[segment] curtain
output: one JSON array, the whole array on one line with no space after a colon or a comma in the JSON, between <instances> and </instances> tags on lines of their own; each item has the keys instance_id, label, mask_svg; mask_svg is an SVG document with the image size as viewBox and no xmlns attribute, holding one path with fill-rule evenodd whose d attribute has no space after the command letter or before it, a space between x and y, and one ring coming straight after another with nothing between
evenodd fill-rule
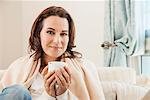
<instances>
[{"instance_id":1,"label":"curtain","mask_svg":"<svg viewBox=\"0 0 150 100\"><path fill-rule=\"evenodd\" d=\"M118 46L103 49L105 50L104 51L104 66L119 66L126 67L130 66L130 61L129 61L131 56L136 56L144 54L145 48L145 35L143 34L145 29L144 28L145 23L143 14L145 9L142 8L144 8L144 4L142 1L124 0L108 0L106 1L105 2L105 28L104 41L106 41L110 43L110 44L114 44Z\"/></svg>"}]
</instances>

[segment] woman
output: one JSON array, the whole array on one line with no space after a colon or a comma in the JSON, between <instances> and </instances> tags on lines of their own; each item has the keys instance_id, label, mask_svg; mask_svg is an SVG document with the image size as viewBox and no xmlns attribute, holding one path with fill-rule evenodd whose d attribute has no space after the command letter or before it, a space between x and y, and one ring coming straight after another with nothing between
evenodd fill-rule
<instances>
[{"instance_id":1,"label":"woman","mask_svg":"<svg viewBox=\"0 0 150 100\"><path fill-rule=\"evenodd\" d=\"M100 81L99 80L97 71L94 65L88 61L83 59L82 58L81 54L77 52L72 50L75 46L74 44L75 28L74 23L70 15L66 10L61 7L51 6L40 13L36 19L32 27L31 34L29 40L29 44L31 53L24 57L19 58L19 59L12 63L4 75L1 81L0 86L1 90L7 90L5 87L11 86L10 88L14 88L14 85L19 85L23 89L23 93L29 94L33 100L53 100L57 99L66 100L104 100L104 96ZM56 69L58 70L48 72L48 62L52 61L62 61L68 64L62 68ZM29 90L30 94L26 91L25 93L23 88ZM21 100L31 100L30 99L18 99ZM57 89L55 84L58 85Z\"/></svg>"}]
</instances>

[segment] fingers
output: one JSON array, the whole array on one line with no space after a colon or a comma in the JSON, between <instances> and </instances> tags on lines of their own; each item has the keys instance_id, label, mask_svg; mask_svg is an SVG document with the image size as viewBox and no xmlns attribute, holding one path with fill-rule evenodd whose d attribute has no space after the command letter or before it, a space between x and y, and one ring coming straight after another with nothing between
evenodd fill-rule
<instances>
[{"instance_id":1,"label":"fingers","mask_svg":"<svg viewBox=\"0 0 150 100\"><path fill-rule=\"evenodd\" d=\"M42 71L42 73L41 73L43 76L44 80L46 80L52 76L55 72L54 71L50 72L48 72L48 66L46 66Z\"/></svg>"},{"instance_id":2,"label":"fingers","mask_svg":"<svg viewBox=\"0 0 150 100\"><path fill-rule=\"evenodd\" d=\"M65 72L67 71L63 68L61 68L55 71L56 77L55 78L57 81L58 85L64 87L68 88L71 82L70 79L71 81L71 77L69 76L72 76L67 73L69 72Z\"/></svg>"},{"instance_id":3,"label":"fingers","mask_svg":"<svg viewBox=\"0 0 150 100\"><path fill-rule=\"evenodd\" d=\"M59 70L58 72L57 70L55 78L57 80L57 84L61 87L66 87L67 88L68 87L67 83L65 79Z\"/></svg>"},{"instance_id":4,"label":"fingers","mask_svg":"<svg viewBox=\"0 0 150 100\"><path fill-rule=\"evenodd\" d=\"M65 71L70 75L68 76L71 76L71 72L69 68L68 67L64 67Z\"/></svg>"},{"instance_id":5,"label":"fingers","mask_svg":"<svg viewBox=\"0 0 150 100\"><path fill-rule=\"evenodd\" d=\"M71 83L71 75L69 75L67 71L66 72L65 68L61 68L60 70L62 75L63 75L67 83Z\"/></svg>"},{"instance_id":6,"label":"fingers","mask_svg":"<svg viewBox=\"0 0 150 100\"><path fill-rule=\"evenodd\" d=\"M48 72L44 77L44 80L48 80L52 75L54 75L55 72L53 70L52 72Z\"/></svg>"},{"instance_id":7,"label":"fingers","mask_svg":"<svg viewBox=\"0 0 150 100\"><path fill-rule=\"evenodd\" d=\"M68 67L64 67L65 71L68 73L70 82L71 84L71 72L69 68Z\"/></svg>"},{"instance_id":8,"label":"fingers","mask_svg":"<svg viewBox=\"0 0 150 100\"><path fill-rule=\"evenodd\" d=\"M54 90L55 89L55 85L57 81L55 78L55 81L54 79L50 85L50 90Z\"/></svg>"},{"instance_id":9,"label":"fingers","mask_svg":"<svg viewBox=\"0 0 150 100\"><path fill-rule=\"evenodd\" d=\"M47 88L49 90L55 90L53 89L56 83L57 83L59 87L66 89L68 88L71 82L71 73L69 68L68 67L64 67L54 71L50 72L48 72L48 66L47 66L43 69L42 74L44 78L45 88Z\"/></svg>"},{"instance_id":10,"label":"fingers","mask_svg":"<svg viewBox=\"0 0 150 100\"><path fill-rule=\"evenodd\" d=\"M55 74L52 74L54 75L50 75L52 76L46 80L44 80L44 85L46 92L50 95L54 97L56 96L55 89L56 79L55 78Z\"/></svg>"},{"instance_id":11,"label":"fingers","mask_svg":"<svg viewBox=\"0 0 150 100\"><path fill-rule=\"evenodd\" d=\"M49 86L54 84L51 84L56 82L54 82L55 76L54 72L55 73L54 71L50 72L48 72L48 67L47 66L43 69L42 74L44 79L45 87L47 88L51 87Z\"/></svg>"},{"instance_id":12,"label":"fingers","mask_svg":"<svg viewBox=\"0 0 150 100\"><path fill-rule=\"evenodd\" d=\"M55 78L57 82L58 86L63 87L63 85L59 78L57 77L59 76L55 76Z\"/></svg>"},{"instance_id":13,"label":"fingers","mask_svg":"<svg viewBox=\"0 0 150 100\"><path fill-rule=\"evenodd\" d=\"M55 75L54 73L51 77L46 80L45 81L45 87L47 88L51 88L49 87L53 86L56 81L55 80Z\"/></svg>"}]
</instances>

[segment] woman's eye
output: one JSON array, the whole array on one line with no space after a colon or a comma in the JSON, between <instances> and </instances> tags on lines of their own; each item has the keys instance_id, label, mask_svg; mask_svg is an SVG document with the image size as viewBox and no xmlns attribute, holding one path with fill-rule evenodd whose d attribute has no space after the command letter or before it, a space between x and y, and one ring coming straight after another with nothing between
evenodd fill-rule
<instances>
[{"instance_id":1,"label":"woman's eye","mask_svg":"<svg viewBox=\"0 0 150 100\"><path fill-rule=\"evenodd\" d=\"M56 34L52 31L47 31L48 34L52 35Z\"/></svg>"},{"instance_id":2,"label":"woman's eye","mask_svg":"<svg viewBox=\"0 0 150 100\"><path fill-rule=\"evenodd\" d=\"M69 34L66 33L62 33L59 35L63 36L67 36Z\"/></svg>"}]
</instances>

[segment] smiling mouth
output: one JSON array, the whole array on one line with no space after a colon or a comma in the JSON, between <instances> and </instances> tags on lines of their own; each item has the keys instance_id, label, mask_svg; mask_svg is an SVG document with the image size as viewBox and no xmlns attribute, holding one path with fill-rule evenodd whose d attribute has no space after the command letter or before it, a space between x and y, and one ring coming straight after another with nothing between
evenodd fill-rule
<instances>
[{"instance_id":1,"label":"smiling mouth","mask_svg":"<svg viewBox=\"0 0 150 100\"><path fill-rule=\"evenodd\" d=\"M58 49L62 49L62 47L52 46L49 47L51 48Z\"/></svg>"}]
</instances>

